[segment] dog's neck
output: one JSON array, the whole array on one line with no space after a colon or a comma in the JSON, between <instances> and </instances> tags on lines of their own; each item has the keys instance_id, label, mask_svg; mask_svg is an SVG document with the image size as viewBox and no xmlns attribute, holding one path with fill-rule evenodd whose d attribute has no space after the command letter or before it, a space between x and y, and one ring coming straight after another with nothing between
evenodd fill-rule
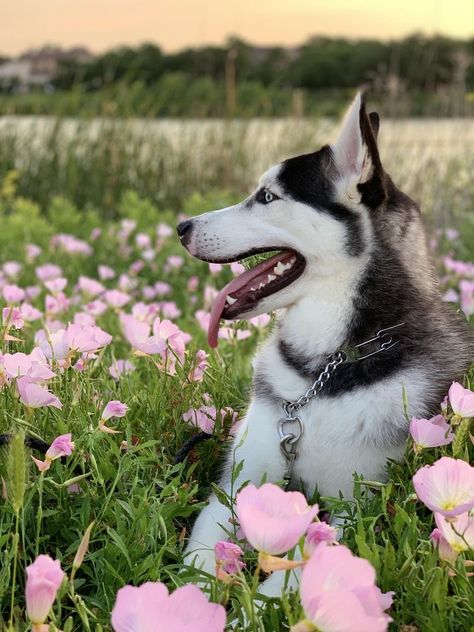
<instances>
[{"instance_id":1,"label":"dog's neck","mask_svg":"<svg viewBox=\"0 0 474 632\"><path fill-rule=\"evenodd\" d=\"M315 278L307 295L301 299L280 312L278 316L278 327L279 337L289 344L294 352L303 356L314 358L315 363L320 358L334 352L345 343L349 326L354 314L354 297L357 281L360 276L360 270L347 271L335 277L331 276Z\"/></svg>"}]
</instances>

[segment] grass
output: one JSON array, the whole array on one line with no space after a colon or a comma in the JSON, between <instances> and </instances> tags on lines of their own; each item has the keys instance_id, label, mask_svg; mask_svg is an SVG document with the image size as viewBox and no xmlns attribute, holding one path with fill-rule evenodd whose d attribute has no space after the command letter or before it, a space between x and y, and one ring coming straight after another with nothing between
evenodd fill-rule
<instances>
[{"instance_id":1,"label":"grass","mask_svg":"<svg viewBox=\"0 0 474 632\"><path fill-rule=\"evenodd\" d=\"M167 201L159 205L128 191L108 211L115 219L104 218L98 197L78 208L68 198L39 194L40 205L17 195L15 173L10 173L0 188L0 264L13 259L24 264L16 282L23 288L37 283L34 266L48 262L59 264L68 280L66 295L77 295L74 287L80 275L97 278L97 264L112 265L118 277L104 284L116 288L119 274L128 274L137 284L130 292L134 302L140 300L142 288L162 279L172 286L171 296L181 313L173 320L191 336L184 364L173 377L158 369L150 358L133 356L120 328L118 310L108 309L96 322L114 337L112 342L83 372L70 368L57 372L49 387L62 401L63 409L45 408L28 411L19 401L12 387L0 388L0 433L21 431L48 442L61 433L71 432L77 446L73 455L40 476L30 457L30 451L17 448L8 467L8 448L0 448L0 475L7 482L0 512L0 611L4 627L9 622L13 587L13 630L28 630L23 597L25 568L40 551L60 560L63 568L70 576L74 557L87 526L93 524L89 551L72 584L63 588L54 611L54 623L62 630L107 630L117 589L127 583L163 580L171 588L199 579L196 570L182 566L182 552L188 531L217 478L227 442L225 430L217 426L213 439L200 444L183 464L172 465L177 451L196 431L183 422L182 413L202 405L207 392L217 409L228 405L243 415L249 395L251 355L266 332L254 327L249 339L224 341L212 355L202 383L187 379L197 349L206 349L205 334L198 325L194 313L202 306L205 285L221 286L230 273L224 269L216 281L207 266L186 256L182 269L166 269L169 255L185 255L173 236L164 240L156 257L135 276L130 275L130 264L143 257L131 235L125 249L118 239L121 218L137 220L136 232L147 232L154 242L157 222L175 225L177 208L168 206L181 182L186 193L196 175L176 172L176 182L153 183ZM383 591L395 590L392 630L439 632L463 632L471 628L474 615L472 583L461 556L452 568L441 563L428 537L434 525L432 515L415 498L410 478L417 469L444 454L451 455L451 446L414 455L409 446L403 462L390 464L387 484L355 480L355 500L326 499L333 507L346 510L351 518L343 540L355 553L371 561L377 572L377 583ZM460 227L463 237L455 243L439 238L439 251L454 250L458 256L473 262L474 226L466 211L474 207L474 187L464 186L466 163L457 171L467 148L460 142L461 149L441 165L433 164L433 153L424 163L425 175L411 173L412 181L421 190L448 188L428 205L432 225ZM227 586L210 577L206 589L211 599L227 606L229 625L239 630L285 630L303 617L297 595L286 595L276 609L269 602L251 623L244 623L249 600L244 586ZM180 209L190 214L232 203L250 176L240 172L235 194L183 195ZM131 408L125 418L109 423L122 434L107 435L96 429L104 403L116 398ZM92 244L93 256L72 255L50 246L52 236L68 232ZM43 326L41 320L27 325L19 335L25 342L4 342L2 352L31 351L35 331ZM135 371L114 381L107 370L117 358L128 358L135 364ZM59 187L63 165L54 179L51 158L45 158L44 187ZM25 244L33 242L44 249L34 264L25 262ZM99 184L77 177L85 199L95 196ZM16 514L11 502L14 492L20 496L19 529L15 530ZM66 324L80 308L78 304L57 317ZM193 294L186 288L189 277L199 277L199 289ZM97 152L92 161L104 179L108 164L99 164ZM45 289L33 303L44 311ZM249 569L255 568L255 553L246 553ZM459 278L446 278L446 287L456 287ZM91 241L91 231L100 226L101 236ZM65 192L70 191L70 180L64 180ZM17 553L17 570L14 582L13 569ZM436 182L434 174L445 174ZM72 494L70 484L79 485ZM22 484L23 460L26 473Z\"/></svg>"},{"instance_id":2,"label":"grass","mask_svg":"<svg viewBox=\"0 0 474 632\"><path fill-rule=\"evenodd\" d=\"M17 190L20 195L37 201L42 207L48 206L56 195L66 196L81 209L99 208L101 216L116 217L118 206L125 192L132 189L161 207L180 209L192 195L206 195L211 190L220 189L242 197L252 190L261 174L273 164L290 156L311 151L336 138L336 122L329 119L263 119L226 121L218 120L201 121L165 120L156 121L100 119L89 121L40 117L2 117L0 121L0 181L13 169L17 174ZM382 120L380 134L381 153L384 164L399 186L419 203L432 221L450 225L474 207L474 191L472 187L474 124L470 119L409 120Z\"/></svg>"}]
</instances>

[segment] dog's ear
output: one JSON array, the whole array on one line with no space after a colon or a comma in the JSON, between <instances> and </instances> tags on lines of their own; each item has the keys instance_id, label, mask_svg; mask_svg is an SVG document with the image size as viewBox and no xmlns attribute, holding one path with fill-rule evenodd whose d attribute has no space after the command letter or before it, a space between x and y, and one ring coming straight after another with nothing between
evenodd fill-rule
<instances>
[{"instance_id":1,"label":"dog's ear","mask_svg":"<svg viewBox=\"0 0 474 632\"><path fill-rule=\"evenodd\" d=\"M334 165L337 171L339 182L348 189L348 195L353 199L354 193L349 190L356 186L361 196L361 202L370 208L376 209L386 200L385 175L381 162L377 145L377 136L379 125L379 118L377 113L367 114L362 94L358 93L354 101L347 112L338 139L331 147Z\"/></svg>"},{"instance_id":2,"label":"dog's ear","mask_svg":"<svg viewBox=\"0 0 474 632\"><path fill-rule=\"evenodd\" d=\"M380 124L380 118L378 113L376 112L372 112L369 114L369 118L373 133L376 140L377 141Z\"/></svg>"}]
</instances>

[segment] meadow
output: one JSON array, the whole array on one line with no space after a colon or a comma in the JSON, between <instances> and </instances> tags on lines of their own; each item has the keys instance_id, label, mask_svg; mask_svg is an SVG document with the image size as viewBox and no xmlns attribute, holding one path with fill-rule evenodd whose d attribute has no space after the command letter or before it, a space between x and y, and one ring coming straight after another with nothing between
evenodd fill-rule
<instances>
[{"instance_id":1,"label":"meadow","mask_svg":"<svg viewBox=\"0 0 474 632\"><path fill-rule=\"evenodd\" d=\"M227 326L216 352L206 342L206 321L214 294L239 268L211 266L190 258L179 245L174 228L180 218L227 205L248 192L260 172L280 158L315 147L334 136L332 121L287 120L238 122L87 122L5 118L0 121L0 305L2 312L0 351L0 433L11 438L0 449L2 492L0 516L0 630L111 630L110 617L119 588L163 581L171 591L199 581L209 601L224 605L228 631L316 630L298 622L309 618L297 593L286 593L281 600L255 599L262 558L240 538L246 567L231 568L222 559L216 576L205 575L183 563L182 552L193 521L216 482L234 422L244 414L250 387L252 353L271 327L271 315ZM430 535L438 525L431 510L417 497L412 479L416 472L444 456L473 462L469 415L464 418L453 395L443 409L453 434L446 444L423 448L411 437L403 462L388 464L388 482L355 480L353 501L319 498L316 489L308 501L348 513L348 524L338 550L344 545L375 568L377 585L384 594L393 590L390 630L440 632L474 629L473 539L458 537L449 554ZM445 298L472 319L474 312L474 240L473 121L392 121L381 127L382 155L396 182L422 204ZM61 562L60 588L47 622L32 620L25 598L26 569L41 553ZM56 437L71 434L70 442L45 457L44 452ZM200 438L183 462L175 463L184 444ZM464 386L474 388L473 371Z\"/></svg>"}]
</instances>

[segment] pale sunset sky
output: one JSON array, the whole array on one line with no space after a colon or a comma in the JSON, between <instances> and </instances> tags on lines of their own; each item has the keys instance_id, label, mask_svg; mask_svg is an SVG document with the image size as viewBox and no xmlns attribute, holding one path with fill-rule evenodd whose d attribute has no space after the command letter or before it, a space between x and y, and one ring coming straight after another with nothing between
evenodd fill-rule
<instances>
[{"instance_id":1,"label":"pale sunset sky","mask_svg":"<svg viewBox=\"0 0 474 632\"><path fill-rule=\"evenodd\" d=\"M431 34L436 32L462 38L474 37L474 0L0 0L0 53L13 55L31 47L37 47L47 43L68 46L83 44L96 53L121 44L136 45L144 41L158 43L168 52L187 46L222 43L231 35L237 35L255 44L267 45L274 44L292 45L301 43L310 35L346 36L353 37L396 38L415 31Z\"/></svg>"}]
</instances>

